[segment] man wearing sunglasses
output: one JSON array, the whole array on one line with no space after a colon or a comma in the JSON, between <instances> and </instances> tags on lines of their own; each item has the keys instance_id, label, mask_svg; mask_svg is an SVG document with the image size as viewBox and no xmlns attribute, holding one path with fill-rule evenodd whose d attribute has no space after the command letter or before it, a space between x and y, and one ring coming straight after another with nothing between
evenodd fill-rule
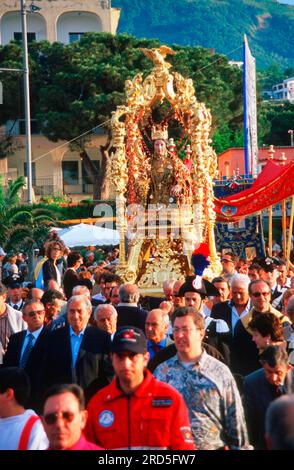
<instances>
[{"instance_id":1,"label":"man wearing sunglasses","mask_svg":"<svg viewBox=\"0 0 294 470\"><path fill-rule=\"evenodd\" d=\"M231 365L234 372L245 376L260 368L258 348L252 339L252 334L248 325L253 316L265 313L272 313L278 317L283 325L285 327L290 324L289 318L285 316L277 310L273 308L270 303L271 299L271 290L269 284L261 279L253 281L249 284L249 295L251 300L252 306L251 310L238 321L235 327L232 347L231 360Z\"/></svg>"},{"instance_id":2,"label":"man wearing sunglasses","mask_svg":"<svg viewBox=\"0 0 294 470\"><path fill-rule=\"evenodd\" d=\"M77 384L59 384L51 387L45 394L44 406L44 410L42 418L43 425L49 441L49 450L104 450L101 448L86 439L83 433L86 423L88 414L85 408L85 400L83 391Z\"/></svg>"},{"instance_id":3,"label":"man wearing sunglasses","mask_svg":"<svg viewBox=\"0 0 294 470\"><path fill-rule=\"evenodd\" d=\"M44 306L39 300L28 300L23 307L23 320L26 322L28 329L14 334L10 338L10 339L3 363L7 367L20 367L24 369L30 378L31 384L31 392L28 403L29 407L33 409L37 412L41 411L40 395L42 390L41 377L41 365L45 356L47 340L50 332L44 326L45 311Z\"/></svg>"},{"instance_id":4,"label":"man wearing sunglasses","mask_svg":"<svg viewBox=\"0 0 294 470\"><path fill-rule=\"evenodd\" d=\"M187 408L181 395L172 387L155 379L146 368L149 358L147 350L147 340L142 330L132 326L123 326L117 331L112 342L112 362L115 373L115 378L112 383L97 393L91 400L88 406L89 417L86 427L86 437L107 449L151 450L152 449L191 450L195 449L192 437Z\"/></svg>"}]
</instances>

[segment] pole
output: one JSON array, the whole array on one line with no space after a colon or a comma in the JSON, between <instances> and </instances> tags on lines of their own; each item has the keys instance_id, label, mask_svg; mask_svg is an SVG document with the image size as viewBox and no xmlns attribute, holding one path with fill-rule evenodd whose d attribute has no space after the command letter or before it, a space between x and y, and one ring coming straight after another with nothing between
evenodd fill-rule
<instances>
[{"instance_id":1,"label":"pole","mask_svg":"<svg viewBox=\"0 0 294 470\"><path fill-rule=\"evenodd\" d=\"M286 227L286 201L285 198L282 202L282 224L283 242L282 246L283 252L283 257L285 258L287 254L286 251L287 244Z\"/></svg>"},{"instance_id":2,"label":"pole","mask_svg":"<svg viewBox=\"0 0 294 470\"><path fill-rule=\"evenodd\" d=\"M291 147L293 147L294 145L293 132L294 132L291 128L289 131L288 129L288 133L290 134Z\"/></svg>"},{"instance_id":3,"label":"pole","mask_svg":"<svg viewBox=\"0 0 294 470\"><path fill-rule=\"evenodd\" d=\"M287 264L287 269L288 269L290 262L291 247L293 228L294 210L294 196L292 196L291 201L291 211L289 227L288 241L287 252L287 258L286 256Z\"/></svg>"},{"instance_id":4,"label":"pole","mask_svg":"<svg viewBox=\"0 0 294 470\"><path fill-rule=\"evenodd\" d=\"M26 10L26 0L20 0L21 8L22 34L23 56L23 66L24 88L25 114L26 140L26 163L27 185L27 192L28 204L32 204L33 200L32 195L32 166L31 143L31 129L30 106L29 74L28 53L27 33Z\"/></svg>"},{"instance_id":5,"label":"pole","mask_svg":"<svg viewBox=\"0 0 294 470\"><path fill-rule=\"evenodd\" d=\"M247 89L246 70L247 66L246 47L246 41L247 43L246 36L244 37L243 52L243 97L244 127L244 163L245 177L248 177L249 173L249 149L248 144L249 146L248 138L249 128L248 130L247 101Z\"/></svg>"},{"instance_id":6,"label":"pole","mask_svg":"<svg viewBox=\"0 0 294 470\"><path fill-rule=\"evenodd\" d=\"M272 207L271 205L268 209L268 240L269 256L272 256Z\"/></svg>"}]
</instances>

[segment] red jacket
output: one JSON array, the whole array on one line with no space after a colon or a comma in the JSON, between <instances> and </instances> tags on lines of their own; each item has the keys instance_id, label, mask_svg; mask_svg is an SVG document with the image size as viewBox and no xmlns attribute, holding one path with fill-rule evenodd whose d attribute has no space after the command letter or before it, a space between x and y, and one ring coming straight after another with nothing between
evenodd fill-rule
<instances>
[{"instance_id":1,"label":"red jacket","mask_svg":"<svg viewBox=\"0 0 294 470\"><path fill-rule=\"evenodd\" d=\"M116 378L112 383L101 390L90 400L87 410L89 414L85 432L87 439L107 449L160 449L183 450L195 450L187 409L182 396L171 386L155 379L151 373L146 370L144 380L131 397L126 395L118 388Z\"/></svg>"}]
</instances>

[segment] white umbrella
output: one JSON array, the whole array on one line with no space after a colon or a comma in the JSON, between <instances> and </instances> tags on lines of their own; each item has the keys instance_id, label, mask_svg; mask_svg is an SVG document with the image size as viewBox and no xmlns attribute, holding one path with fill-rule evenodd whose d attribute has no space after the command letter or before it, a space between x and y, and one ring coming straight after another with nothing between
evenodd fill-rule
<instances>
[{"instance_id":1,"label":"white umbrella","mask_svg":"<svg viewBox=\"0 0 294 470\"><path fill-rule=\"evenodd\" d=\"M70 247L81 246L111 245L115 245L119 244L119 235L118 231L100 227L93 225L81 223L68 228L69 229L64 229L58 234L66 246Z\"/></svg>"}]
</instances>

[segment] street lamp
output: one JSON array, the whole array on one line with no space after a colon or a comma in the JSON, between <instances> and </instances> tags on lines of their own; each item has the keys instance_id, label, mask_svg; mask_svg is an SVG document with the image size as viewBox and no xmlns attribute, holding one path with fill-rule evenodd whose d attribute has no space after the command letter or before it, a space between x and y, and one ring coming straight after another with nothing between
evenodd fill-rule
<instances>
[{"instance_id":1,"label":"street lamp","mask_svg":"<svg viewBox=\"0 0 294 470\"><path fill-rule=\"evenodd\" d=\"M30 106L30 100L29 77L28 52L27 31L27 27L26 16L27 12L26 7L26 0L20 0L21 10L22 32L23 58L23 66L24 88L25 114L26 141L26 166L27 186L28 204L32 204L33 200L32 193L32 165L31 142L31 129Z\"/></svg>"},{"instance_id":2,"label":"street lamp","mask_svg":"<svg viewBox=\"0 0 294 470\"><path fill-rule=\"evenodd\" d=\"M294 146L293 137L293 132L294 132L291 128L289 131L288 129L288 133L290 134L291 143L291 147L293 147Z\"/></svg>"}]
</instances>

